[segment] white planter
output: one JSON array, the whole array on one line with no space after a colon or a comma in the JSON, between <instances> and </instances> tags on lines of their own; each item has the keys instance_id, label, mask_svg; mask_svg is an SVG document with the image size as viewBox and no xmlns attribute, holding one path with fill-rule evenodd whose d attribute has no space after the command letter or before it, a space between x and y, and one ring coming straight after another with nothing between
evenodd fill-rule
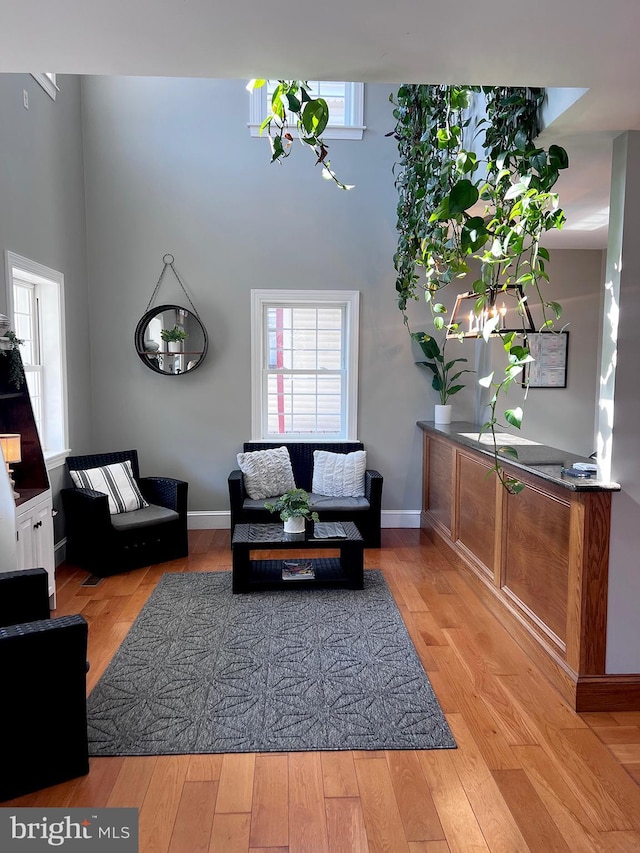
<instances>
[{"instance_id":1,"label":"white planter","mask_svg":"<svg viewBox=\"0 0 640 853\"><path fill-rule=\"evenodd\" d=\"M436 424L451 424L451 416L452 408L451 404L441 405L437 404L435 407L435 413L434 420Z\"/></svg>"},{"instance_id":2,"label":"white planter","mask_svg":"<svg viewBox=\"0 0 640 853\"><path fill-rule=\"evenodd\" d=\"M178 353L182 352L182 341L169 341L168 344L168 351L172 353Z\"/></svg>"},{"instance_id":3,"label":"white planter","mask_svg":"<svg viewBox=\"0 0 640 853\"><path fill-rule=\"evenodd\" d=\"M284 533L304 533L305 529L305 519L301 516L290 518L284 521Z\"/></svg>"}]
</instances>

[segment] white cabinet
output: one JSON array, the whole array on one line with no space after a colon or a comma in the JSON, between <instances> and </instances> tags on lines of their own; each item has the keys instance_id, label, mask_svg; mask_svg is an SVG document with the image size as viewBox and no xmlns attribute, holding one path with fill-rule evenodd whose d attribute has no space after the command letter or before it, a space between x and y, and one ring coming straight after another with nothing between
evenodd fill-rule
<instances>
[{"instance_id":1,"label":"white cabinet","mask_svg":"<svg viewBox=\"0 0 640 853\"><path fill-rule=\"evenodd\" d=\"M23 569L41 567L45 568L49 576L49 594L52 599L52 608L56 607L55 568L54 535L53 524L53 508L50 490L22 504L16 508L16 569Z\"/></svg>"}]
</instances>

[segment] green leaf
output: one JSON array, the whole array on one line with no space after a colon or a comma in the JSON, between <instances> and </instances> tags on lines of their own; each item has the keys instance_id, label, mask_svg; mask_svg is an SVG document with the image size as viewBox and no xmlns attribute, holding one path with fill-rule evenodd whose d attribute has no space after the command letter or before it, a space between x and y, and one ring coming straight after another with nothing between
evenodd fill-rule
<instances>
[{"instance_id":1,"label":"green leaf","mask_svg":"<svg viewBox=\"0 0 640 853\"><path fill-rule=\"evenodd\" d=\"M479 192L477 187L470 181L466 179L462 179L455 184L449 195L449 213L452 215L463 212L476 203L479 197Z\"/></svg>"},{"instance_id":2,"label":"green leaf","mask_svg":"<svg viewBox=\"0 0 640 853\"><path fill-rule=\"evenodd\" d=\"M521 151L525 151L528 143L527 139L527 135L525 131L520 128L516 133L514 141L517 148Z\"/></svg>"},{"instance_id":3,"label":"green leaf","mask_svg":"<svg viewBox=\"0 0 640 853\"><path fill-rule=\"evenodd\" d=\"M498 447L498 452L504 455L510 456L511 458L518 459L518 454L516 450L510 446L506 445Z\"/></svg>"},{"instance_id":4,"label":"green leaf","mask_svg":"<svg viewBox=\"0 0 640 853\"><path fill-rule=\"evenodd\" d=\"M560 318L562 314L562 307L559 303L555 302L547 302L546 305L549 308L554 312L556 319Z\"/></svg>"},{"instance_id":5,"label":"green leaf","mask_svg":"<svg viewBox=\"0 0 640 853\"><path fill-rule=\"evenodd\" d=\"M253 79L248 82L246 86L246 90L250 92L254 90L262 87L266 84L267 80L265 79Z\"/></svg>"},{"instance_id":6,"label":"green leaf","mask_svg":"<svg viewBox=\"0 0 640 853\"><path fill-rule=\"evenodd\" d=\"M550 259L549 251L544 247L540 246L538 246L538 255L542 258L547 261L551 260Z\"/></svg>"},{"instance_id":7,"label":"green leaf","mask_svg":"<svg viewBox=\"0 0 640 853\"><path fill-rule=\"evenodd\" d=\"M447 391L447 396L451 396L457 393L465 387L467 387L461 384L459 385L451 386L446 389Z\"/></svg>"},{"instance_id":8,"label":"green leaf","mask_svg":"<svg viewBox=\"0 0 640 853\"><path fill-rule=\"evenodd\" d=\"M300 111L301 107L301 103L296 96L290 93L287 93L286 96L288 104L288 109L292 112L296 113Z\"/></svg>"},{"instance_id":9,"label":"green leaf","mask_svg":"<svg viewBox=\"0 0 640 853\"><path fill-rule=\"evenodd\" d=\"M491 386L493 380L494 372L478 380L478 383L481 387L488 388Z\"/></svg>"},{"instance_id":10,"label":"green leaf","mask_svg":"<svg viewBox=\"0 0 640 853\"><path fill-rule=\"evenodd\" d=\"M307 101L302 112L302 124L304 129L309 135L320 136L326 127L329 117L329 110L326 101L321 98Z\"/></svg>"},{"instance_id":11,"label":"green leaf","mask_svg":"<svg viewBox=\"0 0 640 853\"><path fill-rule=\"evenodd\" d=\"M447 310L445 306L441 303L434 303L433 308L433 312L437 314L443 314L447 313Z\"/></svg>"},{"instance_id":12,"label":"green leaf","mask_svg":"<svg viewBox=\"0 0 640 853\"><path fill-rule=\"evenodd\" d=\"M444 325L444 319L440 316L436 316L434 319L434 327L439 330L443 330L442 329Z\"/></svg>"},{"instance_id":13,"label":"green leaf","mask_svg":"<svg viewBox=\"0 0 640 853\"><path fill-rule=\"evenodd\" d=\"M520 428L522 423L523 411L521 407L517 407L513 409L507 409L504 414L506 419L508 423L517 428Z\"/></svg>"},{"instance_id":14,"label":"green leaf","mask_svg":"<svg viewBox=\"0 0 640 853\"><path fill-rule=\"evenodd\" d=\"M549 155L550 161L555 168L560 170L568 168L569 162L568 154L565 149L557 145L551 145L549 149Z\"/></svg>"},{"instance_id":15,"label":"green leaf","mask_svg":"<svg viewBox=\"0 0 640 853\"><path fill-rule=\"evenodd\" d=\"M504 196L504 200L511 200L516 198L524 194L527 190L527 186L521 181L520 181L510 186Z\"/></svg>"},{"instance_id":16,"label":"green leaf","mask_svg":"<svg viewBox=\"0 0 640 853\"><path fill-rule=\"evenodd\" d=\"M429 217L429 222L440 221L445 221L450 218L449 203L449 196L445 196L437 207Z\"/></svg>"}]
</instances>

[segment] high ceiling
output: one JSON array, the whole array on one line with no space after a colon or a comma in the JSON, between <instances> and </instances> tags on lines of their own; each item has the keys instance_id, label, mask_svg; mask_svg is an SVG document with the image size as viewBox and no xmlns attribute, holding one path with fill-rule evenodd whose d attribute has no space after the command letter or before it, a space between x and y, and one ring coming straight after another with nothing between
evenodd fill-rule
<instances>
[{"instance_id":1,"label":"high ceiling","mask_svg":"<svg viewBox=\"0 0 640 853\"><path fill-rule=\"evenodd\" d=\"M589 90L547 130L548 141L566 146L572 164L558 186L570 225L552 243L561 246L603 247L606 241L606 227L583 229L580 223L596 222L608 205L611 139L623 130L640 129L640 2L633 0L536 0L535 4L514 0L485 0L481 4L455 0L447 4L415 0L362 0L288 3L281 0L215 3L210 0L112 0L98 3L87 0L2 0L0 10L0 72L54 71L58 73L240 78L259 77L356 80L367 82L442 82L584 88Z\"/></svg>"}]
</instances>

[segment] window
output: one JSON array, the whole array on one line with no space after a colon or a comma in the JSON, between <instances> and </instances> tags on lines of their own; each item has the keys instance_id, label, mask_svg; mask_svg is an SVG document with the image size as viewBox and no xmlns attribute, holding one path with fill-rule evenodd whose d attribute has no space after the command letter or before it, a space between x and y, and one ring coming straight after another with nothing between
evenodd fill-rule
<instances>
[{"instance_id":1,"label":"window","mask_svg":"<svg viewBox=\"0 0 640 853\"><path fill-rule=\"evenodd\" d=\"M55 101L59 88L56 83L56 73L32 73L32 76L49 95Z\"/></svg>"},{"instance_id":2,"label":"window","mask_svg":"<svg viewBox=\"0 0 640 853\"><path fill-rule=\"evenodd\" d=\"M330 113L330 123L322 135L325 139L362 139L364 128L364 84L339 81L308 81L312 94L316 97L324 97L328 104ZM259 129L267 113L267 104L275 88L276 82L269 80L266 85L254 90L250 94L250 131L252 136L259 136Z\"/></svg>"},{"instance_id":3,"label":"window","mask_svg":"<svg viewBox=\"0 0 640 853\"><path fill-rule=\"evenodd\" d=\"M357 440L357 373L359 293L355 291L298 291L252 290L252 438L258 440L298 439Z\"/></svg>"},{"instance_id":4,"label":"window","mask_svg":"<svg viewBox=\"0 0 640 853\"><path fill-rule=\"evenodd\" d=\"M48 468L62 464L68 452L67 439L66 360L64 329L64 278L61 273L10 252L6 252L6 264L9 316L13 318L13 330L24 343L20 348L32 405L40 439Z\"/></svg>"}]
</instances>

